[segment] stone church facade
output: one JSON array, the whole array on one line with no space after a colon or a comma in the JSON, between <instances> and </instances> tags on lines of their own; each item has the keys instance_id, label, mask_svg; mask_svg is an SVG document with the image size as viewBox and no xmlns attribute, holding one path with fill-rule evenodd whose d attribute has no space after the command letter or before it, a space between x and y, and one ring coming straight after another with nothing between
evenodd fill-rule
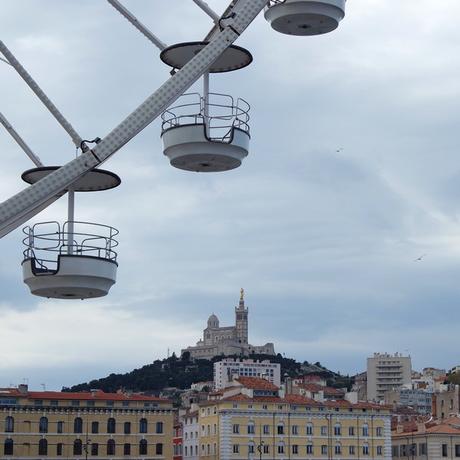
<instances>
[{"instance_id":1,"label":"stone church facade","mask_svg":"<svg viewBox=\"0 0 460 460\"><path fill-rule=\"evenodd\" d=\"M274 344L270 343L260 346L256 346L248 344L248 310L245 306L244 299L244 291L242 288L239 304L235 309L235 326L220 327L219 320L216 315L212 314L207 321L207 326L203 332L203 338L197 342L196 346L190 346L181 352L189 352L191 358L204 359L211 359L217 356L260 354L275 355Z\"/></svg>"}]
</instances>

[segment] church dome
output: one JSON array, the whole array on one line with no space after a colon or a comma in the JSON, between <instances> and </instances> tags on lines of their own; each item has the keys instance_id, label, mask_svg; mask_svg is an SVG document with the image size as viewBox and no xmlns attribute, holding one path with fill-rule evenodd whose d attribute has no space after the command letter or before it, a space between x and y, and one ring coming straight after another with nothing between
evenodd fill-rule
<instances>
[{"instance_id":1,"label":"church dome","mask_svg":"<svg viewBox=\"0 0 460 460\"><path fill-rule=\"evenodd\" d=\"M209 329L210 328L218 328L219 326L219 321L218 317L214 314L212 314L208 319L207 324Z\"/></svg>"}]
</instances>

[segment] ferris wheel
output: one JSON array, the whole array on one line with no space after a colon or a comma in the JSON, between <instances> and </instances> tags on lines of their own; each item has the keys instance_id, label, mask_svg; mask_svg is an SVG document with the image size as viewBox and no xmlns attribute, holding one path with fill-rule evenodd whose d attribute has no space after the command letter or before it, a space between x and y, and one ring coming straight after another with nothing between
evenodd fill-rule
<instances>
[{"instance_id":1,"label":"ferris wheel","mask_svg":"<svg viewBox=\"0 0 460 460\"><path fill-rule=\"evenodd\" d=\"M70 136L80 153L75 159L61 166L46 166L18 133L4 115L0 113L0 122L36 166L24 172L21 177L29 186L0 204L0 238L19 227L64 195L68 198L67 220L63 222L43 222L24 227L23 278L33 295L62 299L85 299L106 296L117 278L117 230L110 225L78 221L75 217L75 197L77 193L103 191L117 187L122 181L117 175L99 167L154 120L161 116L161 135L164 153L172 166L184 170L198 172L215 172L228 171L239 167L249 152L250 136L250 104L236 95L212 93L208 74L238 71L252 63L251 52L233 43L262 11L274 30L284 34L299 36L321 35L335 30L345 15L345 0L232 0L222 15L218 15L204 0L191 0L214 21L212 28L202 41L193 41L167 45L117 0L106 0L160 51L159 58L172 69L170 78L106 136L89 141L82 138L4 43L0 41L1 60L12 66ZM201 77L203 82L202 92L185 93Z\"/></svg>"}]
</instances>

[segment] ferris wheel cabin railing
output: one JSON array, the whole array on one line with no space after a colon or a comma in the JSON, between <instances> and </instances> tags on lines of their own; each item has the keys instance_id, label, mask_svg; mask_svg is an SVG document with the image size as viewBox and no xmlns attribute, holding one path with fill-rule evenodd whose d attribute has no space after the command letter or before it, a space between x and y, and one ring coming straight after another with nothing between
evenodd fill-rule
<instances>
[{"instance_id":1,"label":"ferris wheel cabin railing","mask_svg":"<svg viewBox=\"0 0 460 460\"><path fill-rule=\"evenodd\" d=\"M209 141L229 143L232 141L232 135L235 128L240 130L250 135L250 129L249 125L250 117L250 104L241 98L234 99L232 96L219 93L209 93L208 98L205 98L198 93L186 93L177 100L181 103L168 109L161 115L162 121L162 134L168 130L181 126L191 125L204 125L206 136Z\"/></svg>"},{"instance_id":2,"label":"ferris wheel cabin railing","mask_svg":"<svg viewBox=\"0 0 460 460\"><path fill-rule=\"evenodd\" d=\"M110 226L81 221L65 222L62 226L56 221L48 221L24 227L22 231L25 235L23 242L26 248L23 252L24 260L33 259L35 263L36 275L49 274L58 270L59 256L65 255L70 256L82 256L102 259L116 263L117 254L114 250L119 242L114 238L119 234L118 230ZM68 230L72 224L73 231Z\"/></svg>"}]
</instances>

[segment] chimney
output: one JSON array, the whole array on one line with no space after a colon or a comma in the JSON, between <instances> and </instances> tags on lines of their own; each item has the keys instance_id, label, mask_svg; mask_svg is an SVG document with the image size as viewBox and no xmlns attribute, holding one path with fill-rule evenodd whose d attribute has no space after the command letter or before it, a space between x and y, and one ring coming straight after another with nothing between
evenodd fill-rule
<instances>
[{"instance_id":1,"label":"chimney","mask_svg":"<svg viewBox=\"0 0 460 460\"><path fill-rule=\"evenodd\" d=\"M22 384L18 385L18 390L20 394L26 395L28 392L28 385L26 384Z\"/></svg>"}]
</instances>

